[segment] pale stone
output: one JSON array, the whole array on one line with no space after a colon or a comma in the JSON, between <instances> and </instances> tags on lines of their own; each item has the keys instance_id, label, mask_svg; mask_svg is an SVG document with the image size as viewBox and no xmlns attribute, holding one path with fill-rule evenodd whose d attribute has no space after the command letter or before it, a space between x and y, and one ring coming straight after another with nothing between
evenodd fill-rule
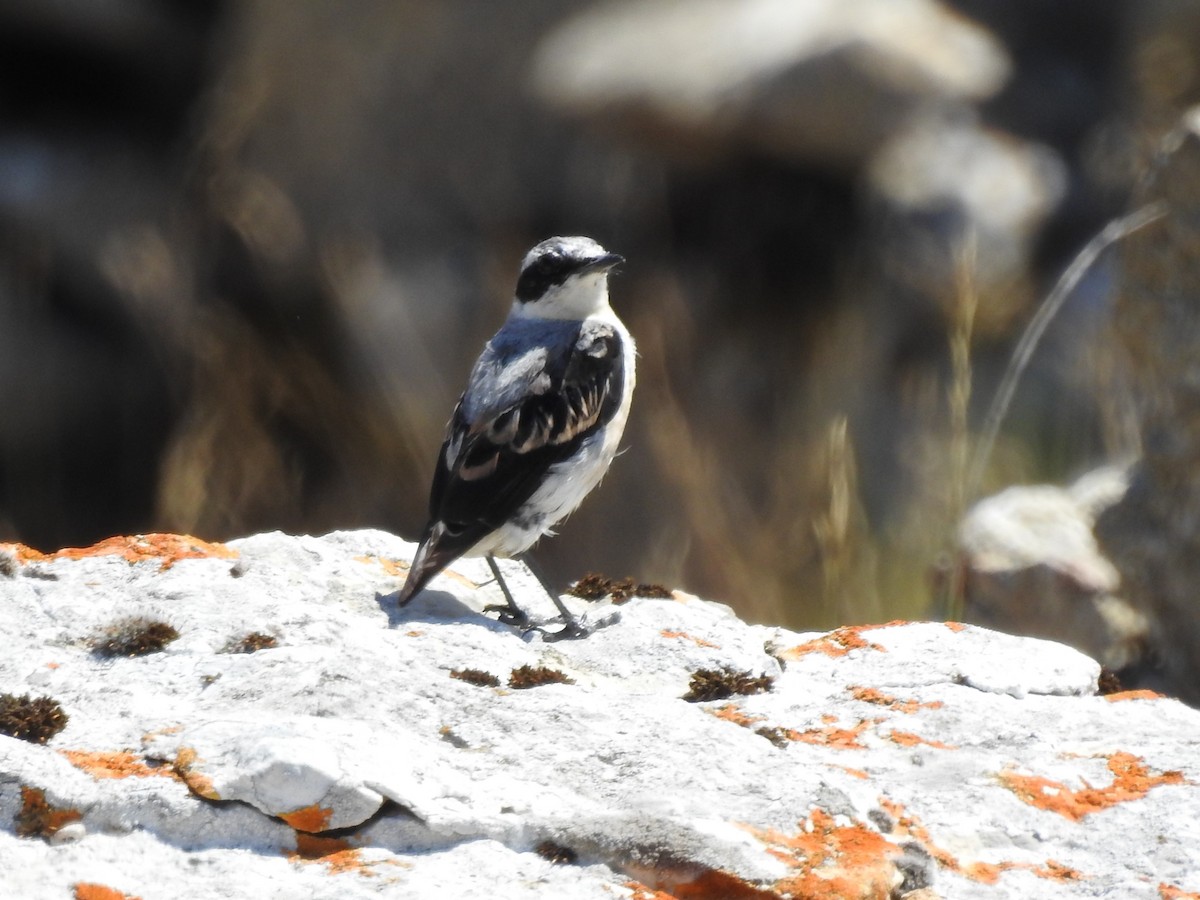
<instances>
[{"instance_id":1,"label":"pale stone","mask_svg":"<svg viewBox=\"0 0 1200 900\"><path fill-rule=\"evenodd\" d=\"M715 898L751 888L770 896L803 896L807 879L845 878L881 896L933 889L940 897L1158 897L1158 885L1200 892L1199 713L1171 700L1095 697L1096 662L1062 645L963 626L920 622L807 634L742 622L726 607L688 596L571 607L607 624L584 639L549 643L538 630L522 634L481 612L499 597L478 560L456 565L408 608L396 610L393 595L414 547L379 531L311 537L261 535L229 543L240 558L124 561L120 556L51 560L0 582L0 609L9 650L0 660L0 692L53 695L71 720L45 747L0 736L0 895L57 900L85 882L141 897L646 897L651 889ZM102 660L90 651L89 636L133 615L167 616L181 635L160 652L129 659ZM727 671L753 692L700 702L682 700L700 670ZM515 564L505 567L519 599L552 630L553 605ZM516 689L508 680L522 665L556 670L571 681ZM250 631L274 635L277 646L249 654L227 650ZM450 675L469 668L491 674L500 686L481 687ZM50 809L38 819L32 792L40 791Z\"/></svg>"}]
</instances>

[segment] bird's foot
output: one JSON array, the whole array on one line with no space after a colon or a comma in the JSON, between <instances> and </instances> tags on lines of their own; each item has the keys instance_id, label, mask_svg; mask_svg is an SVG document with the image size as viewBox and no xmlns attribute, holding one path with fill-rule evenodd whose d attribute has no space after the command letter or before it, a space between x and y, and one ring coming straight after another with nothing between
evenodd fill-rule
<instances>
[{"instance_id":1,"label":"bird's foot","mask_svg":"<svg viewBox=\"0 0 1200 900\"><path fill-rule=\"evenodd\" d=\"M496 612L498 620L502 623L527 631L536 627L524 611L514 606L505 604L491 604L484 607L484 612Z\"/></svg>"},{"instance_id":2,"label":"bird's foot","mask_svg":"<svg viewBox=\"0 0 1200 900\"><path fill-rule=\"evenodd\" d=\"M590 620L588 616L577 618L573 616L563 617L564 627L556 632L551 632L541 629L544 641L553 642L585 638L599 630L610 626L621 620L621 614L619 610L614 610L610 614L602 616L594 620Z\"/></svg>"},{"instance_id":3,"label":"bird's foot","mask_svg":"<svg viewBox=\"0 0 1200 900\"><path fill-rule=\"evenodd\" d=\"M560 630L552 632L540 627L539 628L543 636L543 641L548 642L581 639L587 637L596 630L596 626L589 626L573 618L564 621L564 625Z\"/></svg>"},{"instance_id":4,"label":"bird's foot","mask_svg":"<svg viewBox=\"0 0 1200 900\"><path fill-rule=\"evenodd\" d=\"M534 623L524 611L500 604L484 606L484 612L497 612L497 620L502 623L519 629L523 635L533 631L539 632L545 642L552 642L585 638L597 629L609 623L606 619L595 625L586 624L572 617L564 620L564 626L556 631L549 630L543 625Z\"/></svg>"}]
</instances>

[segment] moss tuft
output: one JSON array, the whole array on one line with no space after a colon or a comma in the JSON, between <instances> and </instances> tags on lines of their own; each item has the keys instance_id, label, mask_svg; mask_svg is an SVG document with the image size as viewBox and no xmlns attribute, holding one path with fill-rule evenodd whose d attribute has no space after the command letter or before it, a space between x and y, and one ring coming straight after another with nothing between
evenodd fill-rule
<instances>
[{"instance_id":1,"label":"moss tuft","mask_svg":"<svg viewBox=\"0 0 1200 900\"><path fill-rule=\"evenodd\" d=\"M468 668L466 669L458 669L450 671L450 677L454 678L479 687L497 687L501 684L499 678L485 671L477 669Z\"/></svg>"},{"instance_id":2,"label":"moss tuft","mask_svg":"<svg viewBox=\"0 0 1200 900\"><path fill-rule=\"evenodd\" d=\"M139 617L126 620L110 626L103 635L93 641L93 652L102 658L135 657L161 652L166 645L179 638L179 632L172 626L164 622Z\"/></svg>"},{"instance_id":3,"label":"moss tuft","mask_svg":"<svg viewBox=\"0 0 1200 900\"><path fill-rule=\"evenodd\" d=\"M524 665L511 671L509 679L509 687L516 689L526 689L551 684L575 684L574 680L562 672L548 667Z\"/></svg>"},{"instance_id":4,"label":"moss tuft","mask_svg":"<svg viewBox=\"0 0 1200 900\"><path fill-rule=\"evenodd\" d=\"M736 694L741 695L750 695L770 691L775 678L765 675L753 676L750 671L738 672L729 667L718 669L700 669L693 672L689 685L689 690L682 699L692 702L702 702L725 699Z\"/></svg>"},{"instance_id":5,"label":"moss tuft","mask_svg":"<svg viewBox=\"0 0 1200 900\"><path fill-rule=\"evenodd\" d=\"M56 701L46 696L34 698L28 695L18 696L0 693L0 734L38 744L43 744L64 729L68 721L68 716Z\"/></svg>"},{"instance_id":6,"label":"moss tuft","mask_svg":"<svg viewBox=\"0 0 1200 900\"><path fill-rule=\"evenodd\" d=\"M613 604L620 605L634 597L661 598L668 599L673 596L669 589L659 584L637 583L631 578L615 579L590 572L569 588L567 593L582 599L596 601L611 596Z\"/></svg>"}]
</instances>

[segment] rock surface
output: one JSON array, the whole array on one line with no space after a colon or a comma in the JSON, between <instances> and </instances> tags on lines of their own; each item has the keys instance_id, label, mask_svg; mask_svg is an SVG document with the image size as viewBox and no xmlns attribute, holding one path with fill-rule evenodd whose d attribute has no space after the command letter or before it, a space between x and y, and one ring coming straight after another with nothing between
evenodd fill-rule
<instances>
[{"instance_id":1,"label":"rock surface","mask_svg":"<svg viewBox=\"0 0 1200 900\"><path fill-rule=\"evenodd\" d=\"M0 568L1 693L52 697L70 718L44 745L0 735L0 896L28 898L416 897L727 898L838 897L1200 897L1200 712L1151 694L1096 696L1097 663L1062 645L953 624L899 623L806 635L740 621L725 607L688 596L573 606L601 627L582 641L547 642L540 631L521 634L481 613L496 596L479 561L463 561L404 611L389 598L414 547L379 531L307 537L264 534L223 545L153 534L50 555L11 545ZM509 584L536 616L553 610L520 566L511 564Z\"/></svg>"}]
</instances>

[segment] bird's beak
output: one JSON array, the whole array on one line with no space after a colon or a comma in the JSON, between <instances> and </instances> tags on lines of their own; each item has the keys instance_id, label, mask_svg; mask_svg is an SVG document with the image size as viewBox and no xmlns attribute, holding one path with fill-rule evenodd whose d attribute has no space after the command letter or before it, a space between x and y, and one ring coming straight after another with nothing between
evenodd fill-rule
<instances>
[{"instance_id":1,"label":"bird's beak","mask_svg":"<svg viewBox=\"0 0 1200 900\"><path fill-rule=\"evenodd\" d=\"M614 253L607 253L586 263L582 268L582 272L588 273L600 271L607 271L624 262L624 257Z\"/></svg>"}]
</instances>

